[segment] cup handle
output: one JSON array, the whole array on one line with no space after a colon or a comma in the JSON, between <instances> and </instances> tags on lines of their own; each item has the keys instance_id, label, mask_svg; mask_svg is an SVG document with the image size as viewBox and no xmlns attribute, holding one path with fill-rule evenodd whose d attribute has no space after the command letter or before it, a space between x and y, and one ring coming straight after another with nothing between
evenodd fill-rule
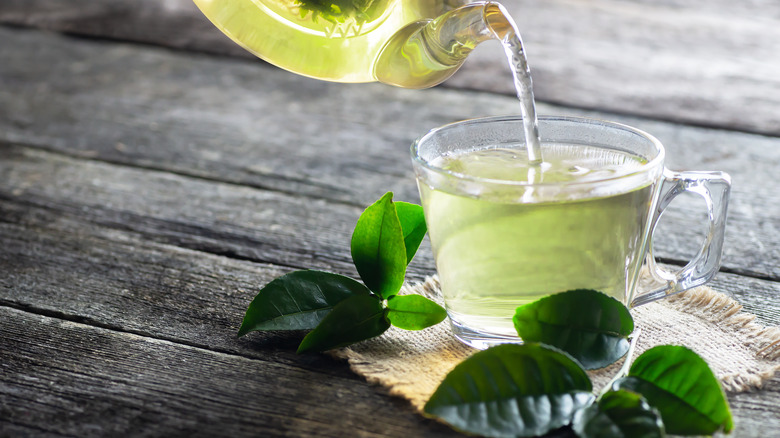
<instances>
[{"instance_id":1,"label":"cup handle","mask_svg":"<svg viewBox=\"0 0 780 438\"><path fill-rule=\"evenodd\" d=\"M645 292L640 292L631 300L630 307L642 305L683 291L703 284L711 280L719 270L725 232L725 227L731 183L730 176L723 172L673 172L665 170L659 195L650 225L650 237L647 261L651 274L664 286ZM709 229L702 246L696 255L688 264L678 271L674 272L666 270L657 265L653 252L653 236L659 220L666 208L676 196L684 192L696 193L705 200L708 212Z\"/></svg>"}]
</instances>

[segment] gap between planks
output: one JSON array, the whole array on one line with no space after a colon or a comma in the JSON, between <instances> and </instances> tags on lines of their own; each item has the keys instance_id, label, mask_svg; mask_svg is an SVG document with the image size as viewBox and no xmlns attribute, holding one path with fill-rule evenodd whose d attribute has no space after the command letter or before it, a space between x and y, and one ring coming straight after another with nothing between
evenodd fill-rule
<instances>
[{"instance_id":1,"label":"gap between planks","mask_svg":"<svg viewBox=\"0 0 780 438\"><path fill-rule=\"evenodd\" d=\"M67 313L45 309L37 308L33 306L21 305L0 298L0 306L5 308L24 313L59 320L66 324L71 324L75 327L89 327L109 331L118 334L128 336L128 339L140 339L165 345L175 345L194 349L228 357L238 357L250 360L264 362L270 362L254 356L242 354L235 351L224 349L220 349L178 338L159 336L152 333L143 331L123 328L119 326L108 324L92 318L83 316L66 314ZM276 360L270 363L278 363Z\"/></svg>"}]
</instances>

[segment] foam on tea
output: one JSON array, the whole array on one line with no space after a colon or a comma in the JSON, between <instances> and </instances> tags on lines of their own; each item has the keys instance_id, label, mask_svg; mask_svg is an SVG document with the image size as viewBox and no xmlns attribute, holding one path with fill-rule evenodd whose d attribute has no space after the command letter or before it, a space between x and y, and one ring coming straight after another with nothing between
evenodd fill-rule
<instances>
[{"instance_id":1,"label":"foam on tea","mask_svg":"<svg viewBox=\"0 0 780 438\"><path fill-rule=\"evenodd\" d=\"M505 183L481 185L491 187L481 192L456 195L444 189L432 189L421 182L420 189L433 249L449 315L455 325L484 328L486 332L516 337L511 319L517 307L554 293L581 288L600 290L622 301L639 267L653 186L646 182L630 185L620 178L621 185L598 183L598 187L610 187L609 192L594 192L588 182L601 181L636 172L645 160L616 150L578 145L544 144L544 164L530 166L524 148L490 148L441 157L431 164L459 175ZM570 183L570 188L559 195L543 189L547 182L553 188Z\"/></svg>"}]
</instances>

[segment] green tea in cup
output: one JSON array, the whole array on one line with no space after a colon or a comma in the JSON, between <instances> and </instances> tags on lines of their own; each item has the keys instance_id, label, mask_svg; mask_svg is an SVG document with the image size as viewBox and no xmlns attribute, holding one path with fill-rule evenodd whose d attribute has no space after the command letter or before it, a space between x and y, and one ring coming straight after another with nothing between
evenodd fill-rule
<instances>
[{"instance_id":1,"label":"green tea in cup","mask_svg":"<svg viewBox=\"0 0 780 438\"><path fill-rule=\"evenodd\" d=\"M501 342L519 342L511 319L517 307L552 294L575 289L596 289L628 305L645 303L708 281L718 270L729 186L728 176L718 173L694 173L673 174L663 168L664 151L659 141L648 134L623 125L587 119L551 117L540 119L543 163L529 164L519 118L489 118L460 122L431 131L412 145L413 161L444 299L455 337L479 349ZM687 189L712 198L711 235L697 258L679 273L664 272L651 261L653 271L666 286L643 295L635 290L640 269L647 253L652 229L664 208L676 194ZM694 190L704 184L708 191Z\"/></svg>"}]
</instances>

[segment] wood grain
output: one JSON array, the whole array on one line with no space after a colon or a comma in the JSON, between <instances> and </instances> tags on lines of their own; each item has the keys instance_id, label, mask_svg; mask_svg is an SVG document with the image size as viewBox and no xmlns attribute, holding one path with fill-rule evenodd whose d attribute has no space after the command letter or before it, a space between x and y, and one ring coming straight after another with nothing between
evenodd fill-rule
<instances>
[{"instance_id":1,"label":"wood grain","mask_svg":"<svg viewBox=\"0 0 780 438\"><path fill-rule=\"evenodd\" d=\"M362 209L356 207L342 208L338 203L312 202L306 198L143 169L131 168L95 161L86 161L32 149L8 146L0 148L0 172L7 175L4 187L0 185L0 196L26 204L52 209L93 223L141 233L148 239L221 255L299 268L328 269L354 274L348 244L354 224ZM687 260L698 241L695 228L688 221L688 209L669 210L658 235L670 237L656 241L657 255L673 260ZM756 248L744 238L729 240L726 255L737 254L737 258L726 258L724 266L733 271L758 271L766 276L776 275L774 261L757 259ZM418 280L432 271L431 253L425 245L410 270L410 278ZM733 214L728 225L735 233L745 236L745 219ZM775 236L764 236L764 248ZM769 252L778 250L774 245Z\"/></svg>"},{"instance_id":2,"label":"wood grain","mask_svg":"<svg viewBox=\"0 0 780 438\"><path fill-rule=\"evenodd\" d=\"M537 98L544 101L703 125L772 134L780 133L780 57L780 4L771 0L731 2L725 0L661 1L579 0L514 0L503 2L517 22L525 43L533 73ZM93 0L87 3L75 0L5 0L0 7L0 23L18 24L87 35L137 41L179 48L250 57L208 23L190 0ZM445 86L513 94L501 51L497 44L487 44L478 49L460 71Z\"/></svg>"},{"instance_id":3,"label":"wood grain","mask_svg":"<svg viewBox=\"0 0 780 438\"><path fill-rule=\"evenodd\" d=\"M0 29L0 37L10 44L0 47L0 57L10 60L0 66L0 81L9 85L0 91L0 141L14 142L84 158L162 171L157 186L167 185L171 173L309 197L365 206L390 189L399 200L418 200L407 149L413 139L434 126L466 118L517 112L516 102L510 97L439 89L422 91L403 90L377 85L350 86L318 82L239 61L187 55L131 45L78 40L30 31ZM686 126L609 114L541 105L542 112L616 119L653 133L667 145L670 168L725 171L734 179L724 260L726 270L763 278L780 278L780 221L780 200L770 181L780 163L780 140L772 137ZM663 219L676 232L659 234L658 254L669 262L686 263L701 239L698 228L688 225L704 204L679 202ZM353 218L330 221L340 229L341 237L310 236L312 241L335 238L320 249L345 241ZM247 214L247 201L238 199L223 214ZM38 181L47 190L67 190L76 188ZM89 172L74 169L63 180L84 178ZM197 202L197 198L170 195L173 203ZM239 251L213 248L249 258L253 249ZM244 223L240 233L253 233L254 223ZM148 202L137 192L125 196L136 196L135 206ZM111 180L112 168L103 168L104 179ZM73 197L62 193L49 195L61 200ZM178 215L177 209L167 209L167 218ZM25 176L20 174L18 184L28 184ZM288 221L300 221L295 212ZM88 180L76 185L89 187Z\"/></svg>"},{"instance_id":4,"label":"wood grain","mask_svg":"<svg viewBox=\"0 0 780 438\"><path fill-rule=\"evenodd\" d=\"M190 0L93 0L86 2L75 0L4 0L0 6L0 23L32 27L81 35L139 42L190 50L224 54L248 58L253 56L229 40L210 23Z\"/></svg>"},{"instance_id":5,"label":"wood grain","mask_svg":"<svg viewBox=\"0 0 780 438\"><path fill-rule=\"evenodd\" d=\"M307 246L307 236L289 242L273 256L290 262L291 267L226 257L197 249L186 249L181 241L165 242L142 225L125 226L121 223L144 223L140 215L122 217L113 222L94 217L95 205L64 209L52 203L43 206L21 198L16 200L0 199L0 264L8 274L0 282L0 304L141 335L224 352L238 353L248 357L267 356L288 363L297 361L293 353L301 336L293 335L279 337L269 334L256 334L240 341L235 338L244 311L260 288L274 278L296 268L303 269L312 267L312 256L319 255L317 268L355 276L339 259L348 257L348 241L333 243L330 249ZM753 279L729 274L719 274L712 286L727 293L744 305L746 311L757 315L761 324L776 325L780 312L777 305L768 305L780 291L780 283ZM414 260L409 278L412 282L434 271L428 248ZM212 236L215 240L222 235L217 229Z\"/></svg>"},{"instance_id":6,"label":"wood grain","mask_svg":"<svg viewBox=\"0 0 780 438\"><path fill-rule=\"evenodd\" d=\"M780 4L770 0L732 2L724 0L658 1L584 0L516 0L504 2L515 19L523 37L534 79L534 90L541 100L580 107L598 109L707 126L772 134L780 134L780 57ZM502 70L497 60L501 51L496 47L474 56L471 65L449 83L453 86L512 93L504 81L495 79Z\"/></svg>"},{"instance_id":7,"label":"wood grain","mask_svg":"<svg viewBox=\"0 0 780 438\"><path fill-rule=\"evenodd\" d=\"M343 365L336 374L304 369L271 360L237 356L28 313L0 306L0 346L3 352L3 382L0 386L0 433L6 436L232 436L302 436L344 437L345 431L360 437L408 437L410 429L420 436L452 436L451 430L442 425L422 418L407 405L356 379Z\"/></svg>"}]
</instances>

